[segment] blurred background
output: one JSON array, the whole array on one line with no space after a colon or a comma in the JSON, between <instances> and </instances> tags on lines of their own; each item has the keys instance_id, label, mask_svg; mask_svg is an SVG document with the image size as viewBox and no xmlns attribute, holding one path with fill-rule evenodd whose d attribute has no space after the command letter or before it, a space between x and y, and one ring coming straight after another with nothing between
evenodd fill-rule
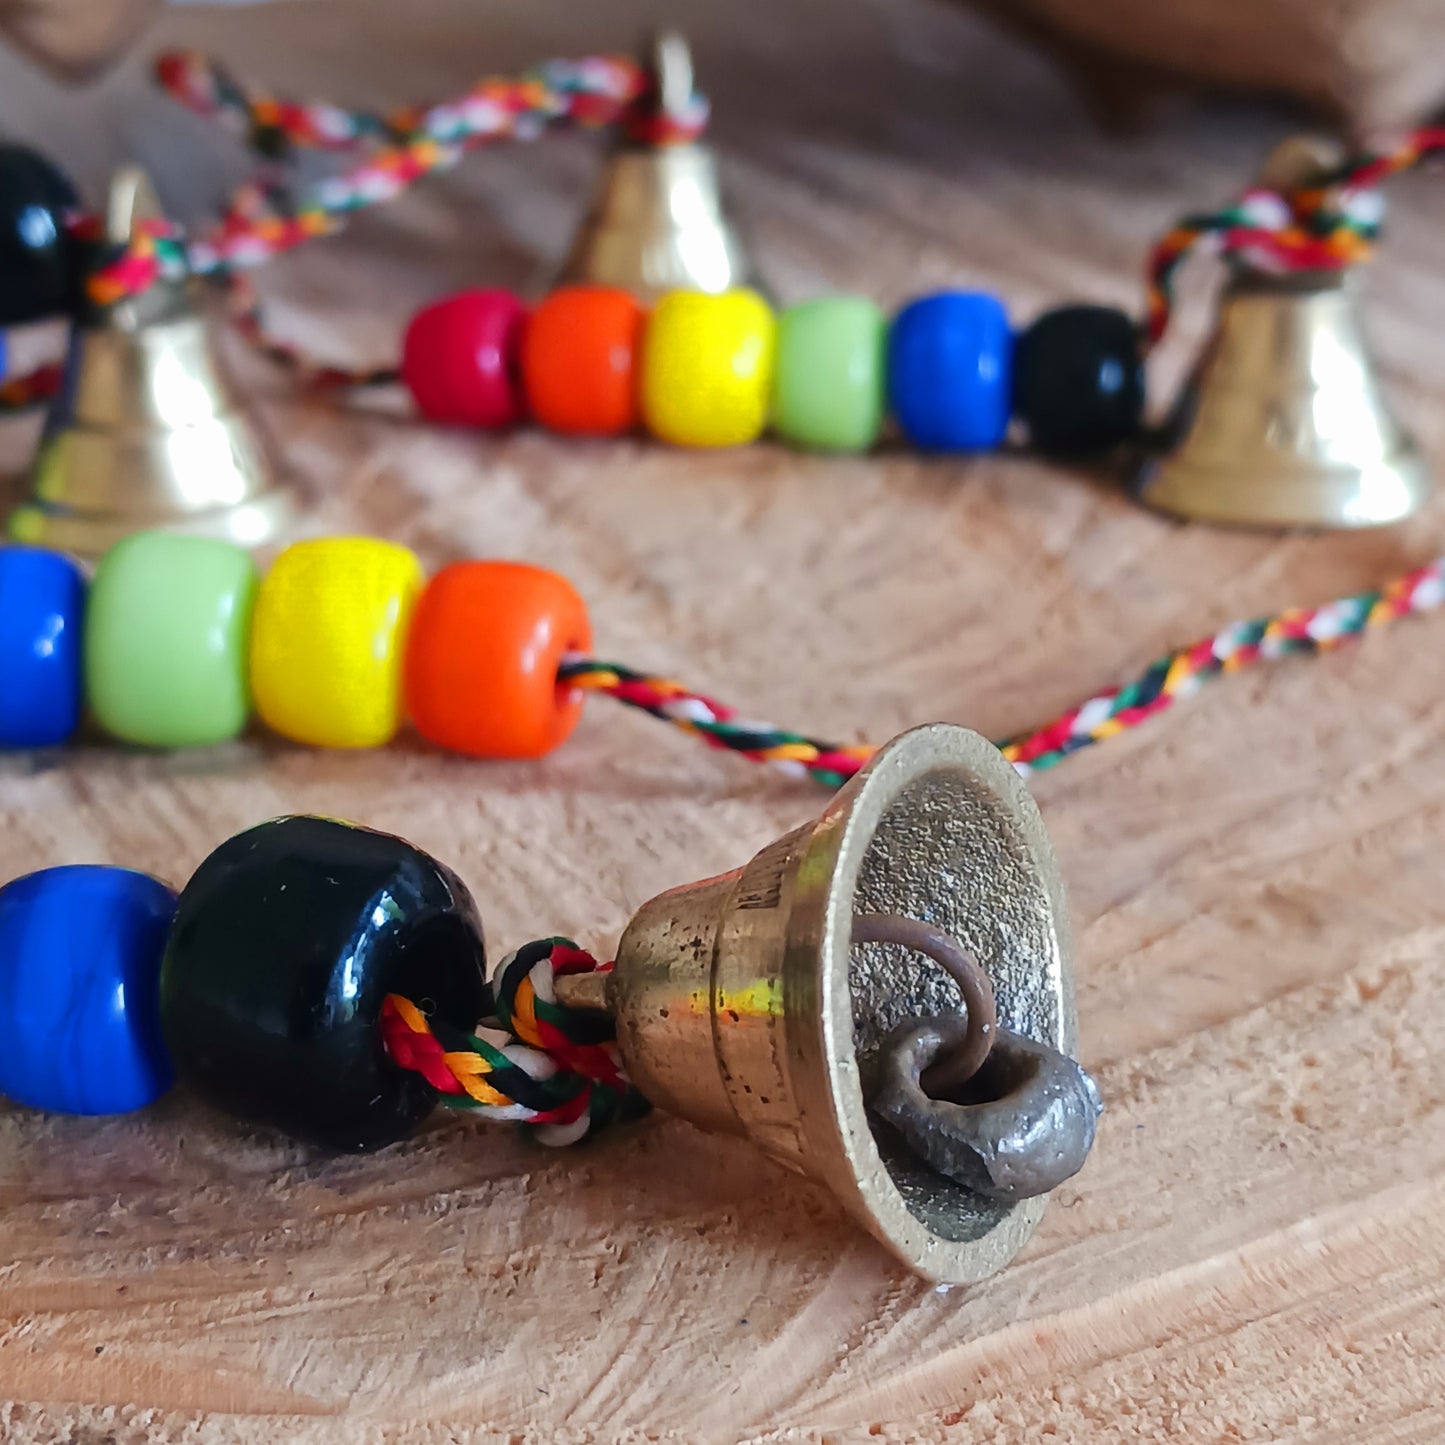
<instances>
[{"instance_id":1,"label":"blurred background","mask_svg":"<svg viewBox=\"0 0 1445 1445\"><path fill-rule=\"evenodd\" d=\"M1144 0L1036 0L1008 5L950 0L775 0L771 3L633 0L531 0L525 7L500 0L287 0L266 4L153 5L144 0L0 0L10 44L0 48L0 135L36 145L67 168L92 204L116 165L138 159L152 172L165 209L185 222L209 216L251 166L238 142L153 90L149 64L161 48L192 47L220 57L240 78L272 93L382 109L455 95L487 72L514 73L544 57L636 49L661 18L691 40L730 194L770 288L783 303L829 291L860 292L889 307L938 285L995 289L1020 319L1073 298L1139 310L1146 247L1182 211L1234 196L1276 141L1305 125L1366 137L1431 112L1445 71L1445 0L1363 5L1312 0L1196 0L1159 6ZM424 301L465 285L493 284L537 293L565 251L598 175L605 147L596 135L572 134L489 150L353 221L342 238L304 248L263 273L273 319L291 339L354 365L391 360L405 319ZM1435 386L1431 318L1445 313L1445 277L1432 262L1442 209L1430 179L1411 175L1391 186L1400 221L1369 285L1386 300L1406 275L1379 341L1382 361L1403 386ZM1151 390L1167 395L1205 323L1196 303L1151 368Z\"/></svg>"},{"instance_id":2,"label":"blurred background","mask_svg":"<svg viewBox=\"0 0 1445 1445\"><path fill-rule=\"evenodd\" d=\"M1322 4L1315 0L1151 4L1148 0L1047 0L977 6L948 0L776 0L770 4L672 0L664 16L693 42L701 87L713 97L713 135L772 288L786 301L826 285L869 293L886 306L935 283L1008 281L1010 302L1024 313L1057 300L1059 253L1071 256L1074 295L1133 307L1142 250L1187 198L1203 205L1234 194L1272 143L1306 120L1363 134L1428 113L1445 75L1445 3ZM661 16L655 0L531 0L525 7L496 0L291 0L287 3L161 6L138 0L0 0L9 45L0 48L0 134L36 145L68 168L91 202L115 165L137 158L153 172L165 207L183 220L209 214L248 167L239 145L151 90L149 61L162 47L191 46L219 55L241 77L273 92L381 108L449 96L488 71L513 72L546 56L634 49ZM353 311L357 279L346 258L363 251L387 278L341 326L356 346L389 356L399 324L422 299L477 280L534 289L566 247L598 169L597 138L561 135L538 146L501 147L353 224L347 242L316 247L267 272L267 289L298 302L297 327L313 312ZM894 263L883 277L873 260L884 235ZM88 78L66 84L55 68Z\"/></svg>"}]
</instances>

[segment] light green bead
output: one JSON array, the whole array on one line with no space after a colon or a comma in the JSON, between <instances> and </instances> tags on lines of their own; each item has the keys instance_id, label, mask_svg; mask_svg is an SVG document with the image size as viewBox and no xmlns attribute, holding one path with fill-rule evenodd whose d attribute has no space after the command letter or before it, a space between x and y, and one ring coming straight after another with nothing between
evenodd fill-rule
<instances>
[{"instance_id":1,"label":"light green bead","mask_svg":"<svg viewBox=\"0 0 1445 1445\"><path fill-rule=\"evenodd\" d=\"M88 595L84 633L84 675L87 700L100 725L119 739L143 745L169 748L208 745L232 738L244 730L250 710L247 661L250 620L258 580L254 564L245 550L222 541L153 531L134 535L112 548L100 561Z\"/></svg>"},{"instance_id":2,"label":"light green bead","mask_svg":"<svg viewBox=\"0 0 1445 1445\"><path fill-rule=\"evenodd\" d=\"M838 297L817 300L789 308L778 318L772 422L779 435L799 446L821 451L852 452L867 450L876 440L885 413L887 319L873 302L860 298Z\"/></svg>"}]
</instances>

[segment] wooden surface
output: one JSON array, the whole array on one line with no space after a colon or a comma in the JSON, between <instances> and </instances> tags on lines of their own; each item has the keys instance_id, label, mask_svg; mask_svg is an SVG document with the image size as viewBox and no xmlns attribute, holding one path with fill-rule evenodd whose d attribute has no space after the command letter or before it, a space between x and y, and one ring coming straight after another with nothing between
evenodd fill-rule
<instances>
[{"instance_id":1,"label":"wooden surface","mask_svg":"<svg viewBox=\"0 0 1445 1445\"><path fill-rule=\"evenodd\" d=\"M136 1118L96 1121L0 1112L0 1438L16 1442L795 1440L1436 1442L1445 1436L1445 1094L1438 1035L1445 1004L1443 619L1403 623L1354 651L1219 683L1178 712L1035 781L1073 895L1084 1055L1109 1101L1096 1152L1017 1263L988 1285L944 1293L908 1276L819 1193L733 1143L658 1117L572 1155L447 1119L380 1157L337 1161L242 1131L177 1095ZM932 717L1010 733L1228 619L1364 587L1440 550L1445 504L1398 531L1352 537L1259 537L1178 527L1137 511L1103 481L1018 458L816 460L772 447L698 457L651 446L437 435L394 415L304 402L254 362L246 371L319 504L315 526L379 531L417 547L431 566L460 555L522 556L568 572L589 598L606 652L676 672L756 713L830 734L878 739ZM1100 140L1041 63L923 0L671 7L696 33L733 187L780 294L856 288L889 303L945 281L998 287L1021 317L1065 296L1135 304L1142 247L1179 209L1227 195L1289 121L1257 110L1199 109L1127 145ZM158 758L103 745L0 762L0 876L82 859L122 861L179 880L228 834L283 810L337 813L404 834L459 868L478 894L496 949L555 929L608 949L631 908L660 888L732 866L818 808L820 798L598 702L568 747L541 765L497 766L436 756L412 740L371 756L312 753L258 736L219 751ZM596 158L588 141L490 156L266 276L291 331L354 358L385 355L413 304L466 278L525 283L561 251ZM204 44L279 87L396 101L448 93L485 69L631 39L642 8L424 1L401 12L370 3L168 14L164 39ZM138 64L79 97L49 89L0 57L0 125L45 140L90 181L127 152L146 156L173 206L202 208L223 182L214 136L143 93ZM1398 186L1391 242L1368 287L1380 350L1400 410L1445 463L1444 192L1424 178Z\"/></svg>"}]
</instances>

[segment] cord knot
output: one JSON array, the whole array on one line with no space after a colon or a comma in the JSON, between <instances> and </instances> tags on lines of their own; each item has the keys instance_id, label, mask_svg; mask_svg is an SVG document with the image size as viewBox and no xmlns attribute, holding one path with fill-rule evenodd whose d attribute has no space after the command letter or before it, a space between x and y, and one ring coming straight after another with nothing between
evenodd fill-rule
<instances>
[{"instance_id":1,"label":"cord knot","mask_svg":"<svg viewBox=\"0 0 1445 1445\"><path fill-rule=\"evenodd\" d=\"M1379 187L1384 180L1445 151L1445 126L1417 129L1392 151L1362 154L1323 170L1298 185L1275 187L1258 183L1246 189L1236 201L1214 212L1184 216L1154 247L1148 269L1147 339L1152 345L1164 335L1171 316L1174 275L1184 259L1196 251L1207 251L1236 266L1269 276L1342 271L1369 258L1381 232L1386 207Z\"/></svg>"},{"instance_id":2,"label":"cord knot","mask_svg":"<svg viewBox=\"0 0 1445 1445\"><path fill-rule=\"evenodd\" d=\"M494 1120L533 1125L540 1141L553 1147L573 1143L609 1123L641 1115L648 1107L626 1076L616 1046L612 1022L608 1016L559 1004L553 982L558 975L610 970L567 938L555 937L530 942L504 958L490 982L490 1007L474 1033L453 1029L401 995L388 995L379 1020L383 1047L395 1066L420 1074L448 1106L482 1112Z\"/></svg>"}]
</instances>

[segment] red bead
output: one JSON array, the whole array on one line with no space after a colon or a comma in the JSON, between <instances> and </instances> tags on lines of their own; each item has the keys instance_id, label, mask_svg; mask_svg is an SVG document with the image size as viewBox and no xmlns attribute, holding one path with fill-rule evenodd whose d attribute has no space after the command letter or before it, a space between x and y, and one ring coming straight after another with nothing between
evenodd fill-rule
<instances>
[{"instance_id":1,"label":"red bead","mask_svg":"<svg viewBox=\"0 0 1445 1445\"><path fill-rule=\"evenodd\" d=\"M463 291L428 306L411 318L404 338L401 374L422 415L431 421L500 430L516 423L524 413L518 376L519 351L527 313L522 300L500 288Z\"/></svg>"}]
</instances>

